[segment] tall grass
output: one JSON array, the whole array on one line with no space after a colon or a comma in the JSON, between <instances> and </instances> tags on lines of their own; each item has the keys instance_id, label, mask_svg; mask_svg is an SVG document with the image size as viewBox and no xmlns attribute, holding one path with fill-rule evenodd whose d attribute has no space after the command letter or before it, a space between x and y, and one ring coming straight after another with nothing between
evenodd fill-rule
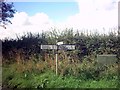
<instances>
[{"instance_id":1,"label":"tall grass","mask_svg":"<svg viewBox=\"0 0 120 90\"><path fill-rule=\"evenodd\" d=\"M85 62L84 62L80 64L67 64L67 65L62 63L62 67L59 67L59 74L57 75L56 76L55 72L52 67L48 67L50 63L43 61L45 62L40 62L36 63L32 61L27 62L29 63L16 63L8 65L3 67L3 79L2 84L4 88L66 88L64 87L71 88L117 88L118 86L118 75L117 71L118 67L115 65L110 66L106 66L102 67L102 69L91 63Z\"/></svg>"}]
</instances>

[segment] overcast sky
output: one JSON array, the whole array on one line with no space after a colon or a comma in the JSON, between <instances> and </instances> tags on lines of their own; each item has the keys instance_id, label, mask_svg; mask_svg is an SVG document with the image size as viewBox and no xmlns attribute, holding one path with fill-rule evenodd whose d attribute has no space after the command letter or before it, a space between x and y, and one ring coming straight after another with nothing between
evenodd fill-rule
<instances>
[{"instance_id":1,"label":"overcast sky","mask_svg":"<svg viewBox=\"0 0 120 90\"><path fill-rule=\"evenodd\" d=\"M62 30L65 28L72 28L75 30L77 30L78 28L79 31L88 30L88 32L92 32L105 33L109 32L109 31L117 29L118 23L118 1L120 0L72 0L65 2L65 0L60 2L59 0L51 0L44 2L43 2L39 0L39 3L37 0L33 2L28 2L29 0L25 1L27 2L14 2L15 10L16 8L17 12L11 20L13 24L6 26L7 28L6 30L1 27L0 28L0 38L10 37L12 38L16 37L16 33L21 35L26 32L33 32L33 33L37 32L41 33L43 31L51 30L52 26L53 28L57 28Z\"/></svg>"}]
</instances>

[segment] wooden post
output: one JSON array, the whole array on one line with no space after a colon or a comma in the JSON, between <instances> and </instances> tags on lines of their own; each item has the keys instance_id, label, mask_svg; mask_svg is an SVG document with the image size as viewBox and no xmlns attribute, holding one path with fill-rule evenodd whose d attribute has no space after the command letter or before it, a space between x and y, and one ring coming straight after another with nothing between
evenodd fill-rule
<instances>
[{"instance_id":1,"label":"wooden post","mask_svg":"<svg viewBox=\"0 0 120 90\"><path fill-rule=\"evenodd\" d=\"M56 76L58 73L58 55L56 51Z\"/></svg>"}]
</instances>

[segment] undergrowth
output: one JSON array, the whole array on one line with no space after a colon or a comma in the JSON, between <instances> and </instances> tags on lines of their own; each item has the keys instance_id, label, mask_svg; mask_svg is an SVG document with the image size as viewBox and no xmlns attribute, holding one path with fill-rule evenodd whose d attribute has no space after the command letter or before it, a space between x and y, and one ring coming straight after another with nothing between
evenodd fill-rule
<instances>
[{"instance_id":1,"label":"undergrowth","mask_svg":"<svg viewBox=\"0 0 120 90\"><path fill-rule=\"evenodd\" d=\"M58 75L55 74L55 70L53 70L50 66L49 68L49 64L45 62L40 62L36 63L32 61L27 62L29 63L21 63L17 64L17 63L6 65L4 65L3 69L3 73L2 84L3 88L115 88L119 87L118 84L119 81L118 80L117 66L115 65L108 66L100 68L95 66L95 64L91 64L86 62L84 62L81 64L70 64L62 66L62 68L59 68Z\"/></svg>"}]
</instances>

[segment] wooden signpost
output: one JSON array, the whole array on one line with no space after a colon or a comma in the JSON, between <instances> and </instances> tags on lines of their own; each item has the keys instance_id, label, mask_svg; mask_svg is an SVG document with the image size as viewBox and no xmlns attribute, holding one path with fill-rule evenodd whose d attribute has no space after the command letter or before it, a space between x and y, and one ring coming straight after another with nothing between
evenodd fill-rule
<instances>
[{"instance_id":1,"label":"wooden signpost","mask_svg":"<svg viewBox=\"0 0 120 90\"><path fill-rule=\"evenodd\" d=\"M58 42L57 45L41 45L41 49L55 50L56 50L56 76L58 72L58 50L74 50L75 49L75 45L65 45L61 42Z\"/></svg>"}]
</instances>

